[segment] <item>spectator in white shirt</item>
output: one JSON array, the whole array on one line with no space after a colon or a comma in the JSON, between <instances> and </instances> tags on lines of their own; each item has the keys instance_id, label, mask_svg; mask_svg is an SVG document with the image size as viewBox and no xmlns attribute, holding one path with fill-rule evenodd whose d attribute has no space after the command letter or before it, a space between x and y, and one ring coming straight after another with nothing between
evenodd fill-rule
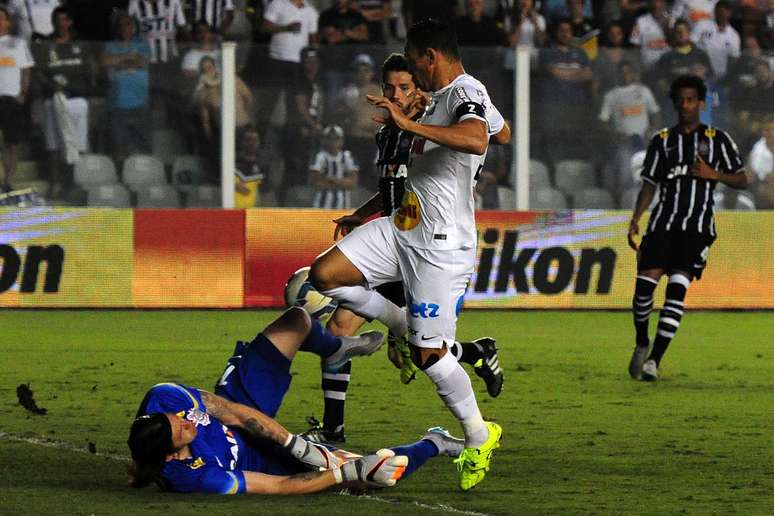
<instances>
[{"instance_id":1,"label":"spectator in white shirt","mask_svg":"<svg viewBox=\"0 0 774 516\"><path fill-rule=\"evenodd\" d=\"M193 30L193 34L197 45L192 48L185 53L181 65L181 69L184 80L189 84L199 77L199 66L202 58L206 56L211 57L219 68L221 63L221 53L218 44L217 34L213 32L207 21L202 19L194 23Z\"/></svg>"},{"instance_id":2,"label":"spectator in white shirt","mask_svg":"<svg viewBox=\"0 0 774 516\"><path fill-rule=\"evenodd\" d=\"M266 70L254 70L261 76L257 78L246 77L247 82L265 90L261 96L261 103L258 113L259 130L265 131L269 124L269 120L280 94L285 91L286 110L293 108L291 95L286 90L300 72L301 50L306 47L317 43L319 12L306 0L272 0L265 9L261 28L263 32L271 34L268 65Z\"/></svg>"},{"instance_id":3,"label":"spectator in white shirt","mask_svg":"<svg viewBox=\"0 0 774 516\"><path fill-rule=\"evenodd\" d=\"M702 20L693 25L691 37L698 47L706 51L710 59L717 79L723 79L728 69L729 58L739 59L741 50L740 35L729 23L732 15L732 9L731 4L724 0L720 0L715 7L715 20Z\"/></svg>"},{"instance_id":4,"label":"spectator in white shirt","mask_svg":"<svg viewBox=\"0 0 774 516\"><path fill-rule=\"evenodd\" d=\"M52 14L55 8L64 3L60 0L8 0L7 5L11 15L14 20L14 25L19 36L27 40L38 40L51 34L54 29L52 22Z\"/></svg>"},{"instance_id":5,"label":"spectator in white shirt","mask_svg":"<svg viewBox=\"0 0 774 516\"><path fill-rule=\"evenodd\" d=\"M774 209L774 115L768 115L764 122L762 131L764 135L754 144L749 157L749 164L750 168L753 173L754 183L753 190L756 200L756 206L760 209Z\"/></svg>"},{"instance_id":6,"label":"spectator in white shirt","mask_svg":"<svg viewBox=\"0 0 774 516\"><path fill-rule=\"evenodd\" d=\"M25 107L31 79L31 68L35 64L26 40L10 35L12 24L10 11L0 6L0 130L3 134L5 146L2 153L3 171L0 175L0 190L10 190L10 181L16 170L17 145L26 138L28 127L28 113Z\"/></svg>"},{"instance_id":7,"label":"spectator in white shirt","mask_svg":"<svg viewBox=\"0 0 774 516\"><path fill-rule=\"evenodd\" d=\"M610 155L615 157L603 170L603 184L617 197L626 189L634 186L633 177L629 170L633 154L644 149L647 133L658 125L660 109L650 89L641 83L637 68L627 61L621 61L618 66L621 82L620 86L615 87L605 94L599 116L600 120L610 125L612 147Z\"/></svg>"},{"instance_id":8,"label":"spectator in white shirt","mask_svg":"<svg viewBox=\"0 0 774 516\"><path fill-rule=\"evenodd\" d=\"M649 0L649 12L638 17L630 36L630 43L640 48L642 65L646 69L651 69L663 54L669 50L669 42L667 37L671 29L674 19L670 17L666 9L666 0Z\"/></svg>"}]
</instances>

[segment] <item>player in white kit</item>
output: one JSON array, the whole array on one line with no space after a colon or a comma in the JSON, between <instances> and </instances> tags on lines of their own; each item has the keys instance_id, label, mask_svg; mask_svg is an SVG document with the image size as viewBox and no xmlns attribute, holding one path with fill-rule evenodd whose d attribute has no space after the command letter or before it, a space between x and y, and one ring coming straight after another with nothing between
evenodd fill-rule
<instances>
[{"instance_id":1,"label":"player in white kit","mask_svg":"<svg viewBox=\"0 0 774 516\"><path fill-rule=\"evenodd\" d=\"M418 87L433 92L431 102L418 122L413 121L387 98L368 96L369 103L386 110L385 116L374 119L380 123L388 123L415 135L402 204L391 216L379 218L359 227L314 261L309 277L317 289L336 300L339 304L366 318L380 320L396 335L408 334L413 361L435 384L440 397L461 423L467 446L457 461L462 490L470 489L484 478L494 449L498 447L502 430L496 423L485 422L481 416L468 375L447 348L455 339L457 319L466 287L474 268L477 238L474 215L473 189L483 164L490 136L497 135L506 126L503 118L492 104L484 86L465 72L461 62L453 29L445 23L424 19L408 30L405 54ZM403 280L407 304L406 313L372 289L379 284Z\"/></svg>"}]
</instances>

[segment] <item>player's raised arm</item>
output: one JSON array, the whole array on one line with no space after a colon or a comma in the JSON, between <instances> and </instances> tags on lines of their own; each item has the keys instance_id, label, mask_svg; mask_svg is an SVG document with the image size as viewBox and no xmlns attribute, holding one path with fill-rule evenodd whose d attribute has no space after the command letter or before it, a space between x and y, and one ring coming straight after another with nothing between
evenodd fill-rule
<instances>
[{"instance_id":1,"label":"player's raised arm","mask_svg":"<svg viewBox=\"0 0 774 516\"><path fill-rule=\"evenodd\" d=\"M481 155L485 153L488 145L489 136L486 122L477 118L464 119L454 124L447 126L426 125L415 122L402 113L400 109L384 97L368 95L367 99L370 104L386 110L385 116L374 117L375 121L385 124L392 124L401 129L453 150L472 154ZM472 110L476 107L472 105L466 108Z\"/></svg>"}]
</instances>

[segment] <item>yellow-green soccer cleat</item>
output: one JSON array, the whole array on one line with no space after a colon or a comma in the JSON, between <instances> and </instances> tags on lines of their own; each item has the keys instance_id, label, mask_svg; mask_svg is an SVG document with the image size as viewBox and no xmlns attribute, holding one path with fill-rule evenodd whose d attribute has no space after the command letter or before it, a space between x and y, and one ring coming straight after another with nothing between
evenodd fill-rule
<instances>
[{"instance_id":1,"label":"yellow-green soccer cleat","mask_svg":"<svg viewBox=\"0 0 774 516\"><path fill-rule=\"evenodd\" d=\"M489 470L491 458L493 451L500 446L500 442L502 435L502 430L501 426L493 422L485 422L490 433L487 441L477 448L465 448L457 459L454 460L460 474L460 488L463 490L468 490L472 488L482 481Z\"/></svg>"},{"instance_id":2,"label":"yellow-green soccer cleat","mask_svg":"<svg viewBox=\"0 0 774 516\"><path fill-rule=\"evenodd\" d=\"M406 336L400 337L396 337L390 332L388 335L388 351L393 350L401 356L399 360L390 359L395 364L400 363L400 379L403 384L407 384L414 380L419 369L413 362L408 344L408 340Z\"/></svg>"}]
</instances>

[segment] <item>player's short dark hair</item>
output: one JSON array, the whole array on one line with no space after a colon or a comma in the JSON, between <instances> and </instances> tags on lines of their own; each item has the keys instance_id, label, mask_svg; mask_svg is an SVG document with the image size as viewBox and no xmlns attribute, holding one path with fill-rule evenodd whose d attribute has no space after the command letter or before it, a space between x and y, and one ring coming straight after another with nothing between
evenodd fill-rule
<instances>
[{"instance_id":1,"label":"player's short dark hair","mask_svg":"<svg viewBox=\"0 0 774 516\"><path fill-rule=\"evenodd\" d=\"M728 10L733 11L733 7L731 3L726 0L719 0L716 4L714 9L716 11L722 8Z\"/></svg>"},{"instance_id":2,"label":"player's short dark hair","mask_svg":"<svg viewBox=\"0 0 774 516\"><path fill-rule=\"evenodd\" d=\"M391 72L405 72L410 73L410 70L408 62L405 56L399 53L391 53L385 60L382 65L382 82L386 82L387 74Z\"/></svg>"},{"instance_id":3,"label":"player's short dark hair","mask_svg":"<svg viewBox=\"0 0 774 516\"><path fill-rule=\"evenodd\" d=\"M691 26L690 22L686 19L684 18L678 18L674 23L672 27L672 32L674 33L675 28L679 25L683 25L687 27L690 32Z\"/></svg>"},{"instance_id":4,"label":"player's short dark hair","mask_svg":"<svg viewBox=\"0 0 774 516\"><path fill-rule=\"evenodd\" d=\"M671 83L669 96L672 101L676 101L678 93L682 89L694 89L700 101L706 99L707 89L705 82L699 77L695 75L681 75Z\"/></svg>"},{"instance_id":5,"label":"player's short dark hair","mask_svg":"<svg viewBox=\"0 0 774 516\"><path fill-rule=\"evenodd\" d=\"M134 464L130 472L132 476L131 486L136 487L143 487L154 481L160 483L160 472L164 465L166 456L174 452L171 423L163 412L137 417L132 424L129 437L127 443L129 447Z\"/></svg>"},{"instance_id":6,"label":"player's short dark hair","mask_svg":"<svg viewBox=\"0 0 774 516\"><path fill-rule=\"evenodd\" d=\"M411 49L422 53L431 48L436 50L448 58L455 60L459 60L460 56L456 32L453 26L445 22L430 18L426 18L416 23L408 30L406 40L406 50Z\"/></svg>"}]
</instances>

